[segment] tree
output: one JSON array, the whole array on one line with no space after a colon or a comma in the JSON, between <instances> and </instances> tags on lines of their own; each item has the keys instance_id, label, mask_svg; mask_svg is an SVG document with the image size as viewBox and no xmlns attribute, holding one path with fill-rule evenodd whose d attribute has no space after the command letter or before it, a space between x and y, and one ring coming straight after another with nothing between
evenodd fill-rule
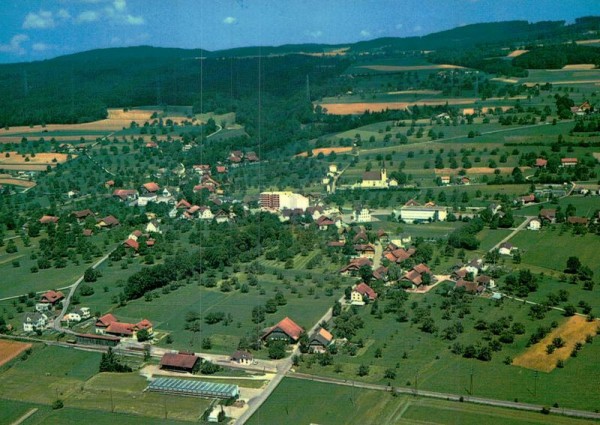
<instances>
[{"instance_id":1,"label":"tree","mask_svg":"<svg viewBox=\"0 0 600 425\"><path fill-rule=\"evenodd\" d=\"M392 380L396 378L396 371L393 369L389 368L385 370L384 374L384 378L387 379L392 379Z\"/></svg>"},{"instance_id":2,"label":"tree","mask_svg":"<svg viewBox=\"0 0 600 425\"><path fill-rule=\"evenodd\" d=\"M137 331L136 335L138 342L142 342L147 341L151 339L151 336L148 330L146 329L139 329L141 330Z\"/></svg>"},{"instance_id":3,"label":"tree","mask_svg":"<svg viewBox=\"0 0 600 425\"><path fill-rule=\"evenodd\" d=\"M357 375L363 377L363 376L367 376L369 373L369 366L367 365L361 364L358 369L357 371Z\"/></svg>"},{"instance_id":4,"label":"tree","mask_svg":"<svg viewBox=\"0 0 600 425\"><path fill-rule=\"evenodd\" d=\"M280 359L285 357L287 344L283 341L271 341L269 344L268 351L268 357L275 360Z\"/></svg>"},{"instance_id":5,"label":"tree","mask_svg":"<svg viewBox=\"0 0 600 425\"><path fill-rule=\"evenodd\" d=\"M340 302L336 300L332 308L332 316L335 317L340 315L341 314L342 306Z\"/></svg>"},{"instance_id":6,"label":"tree","mask_svg":"<svg viewBox=\"0 0 600 425\"><path fill-rule=\"evenodd\" d=\"M568 273L577 273L577 272L581 266L581 263L578 257L572 256L570 256L567 261L567 264L565 272Z\"/></svg>"},{"instance_id":7,"label":"tree","mask_svg":"<svg viewBox=\"0 0 600 425\"><path fill-rule=\"evenodd\" d=\"M94 269L90 267L91 268L86 269L84 273L84 281L87 282L93 282L97 281L98 276L99 272Z\"/></svg>"}]
</instances>

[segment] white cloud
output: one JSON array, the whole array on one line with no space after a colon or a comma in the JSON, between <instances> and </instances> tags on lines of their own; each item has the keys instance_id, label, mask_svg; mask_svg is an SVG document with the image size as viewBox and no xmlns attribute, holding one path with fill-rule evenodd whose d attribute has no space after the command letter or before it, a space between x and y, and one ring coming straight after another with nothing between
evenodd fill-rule
<instances>
[{"instance_id":1,"label":"white cloud","mask_svg":"<svg viewBox=\"0 0 600 425\"><path fill-rule=\"evenodd\" d=\"M119 12L124 12L127 6L126 1L127 0L114 0L113 5L115 10Z\"/></svg>"},{"instance_id":2,"label":"white cloud","mask_svg":"<svg viewBox=\"0 0 600 425\"><path fill-rule=\"evenodd\" d=\"M128 14L128 15L125 16L125 22L131 25L142 25L145 23L145 19L141 16L133 16Z\"/></svg>"},{"instance_id":3,"label":"white cloud","mask_svg":"<svg viewBox=\"0 0 600 425\"><path fill-rule=\"evenodd\" d=\"M418 32L422 31L423 28L421 27L423 26L417 25L413 27L413 30L414 32Z\"/></svg>"},{"instance_id":4,"label":"white cloud","mask_svg":"<svg viewBox=\"0 0 600 425\"><path fill-rule=\"evenodd\" d=\"M320 30L316 30L314 31L307 31L306 34L314 38L318 38L322 36L323 34L324 33Z\"/></svg>"},{"instance_id":5,"label":"white cloud","mask_svg":"<svg viewBox=\"0 0 600 425\"><path fill-rule=\"evenodd\" d=\"M403 24L401 23L399 23L395 25L396 30L397 29L401 29L403 28Z\"/></svg>"},{"instance_id":6,"label":"white cloud","mask_svg":"<svg viewBox=\"0 0 600 425\"><path fill-rule=\"evenodd\" d=\"M100 17L99 13L95 11L89 10L82 12L77 16L76 21L78 23L87 23L97 21Z\"/></svg>"},{"instance_id":7,"label":"white cloud","mask_svg":"<svg viewBox=\"0 0 600 425\"><path fill-rule=\"evenodd\" d=\"M371 34L368 30L364 30L364 29L360 31L360 36L363 37L370 37L371 35Z\"/></svg>"},{"instance_id":8,"label":"white cloud","mask_svg":"<svg viewBox=\"0 0 600 425\"><path fill-rule=\"evenodd\" d=\"M237 22L237 19L235 17L229 16L225 18L224 18L222 22L225 24L233 24Z\"/></svg>"},{"instance_id":9,"label":"white cloud","mask_svg":"<svg viewBox=\"0 0 600 425\"><path fill-rule=\"evenodd\" d=\"M60 9L56 14L58 18L63 19L69 19L71 16L67 9Z\"/></svg>"},{"instance_id":10,"label":"white cloud","mask_svg":"<svg viewBox=\"0 0 600 425\"><path fill-rule=\"evenodd\" d=\"M40 10L38 13L31 12L27 14L23 23L22 27L25 29L41 29L54 28L55 24L52 12Z\"/></svg>"},{"instance_id":11,"label":"white cloud","mask_svg":"<svg viewBox=\"0 0 600 425\"><path fill-rule=\"evenodd\" d=\"M32 50L36 51L37 52L41 52L51 50L55 48L55 46L53 45L40 42L41 43L34 43L32 46Z\"/></svg>"},{"instance_id":12,"label":"white cloud","mask_svg":"<svg viewBox=\"0 0 600 425\"><path fill-rule=\"evenodd\" d=\"M29 40L29 36L25 34L18 34L13 36L8 44L0 44L0 52L9 53L15 53L19 55L23 55L26 51L22 46L23 43Z\"/></svg>"}]
</instances>

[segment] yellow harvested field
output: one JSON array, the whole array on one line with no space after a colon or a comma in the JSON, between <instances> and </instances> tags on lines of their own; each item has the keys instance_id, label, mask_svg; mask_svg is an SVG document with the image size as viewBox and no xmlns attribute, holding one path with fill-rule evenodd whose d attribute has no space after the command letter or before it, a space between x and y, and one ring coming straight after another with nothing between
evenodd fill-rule
<instances>
[{"instance_id":1,"label":"yellow harvested field","mask_svg":"<svg viewBox=\"0 0 600 425\"><path fill-rule=\"evenodd\" d=\"M590 39L588 40L578 40L577 39L576 44L582 45L581 44L585 45L586 44L598 44L600 43L600 39Z\"/></svg>"},{"instance_id":2,"label":"yellow harvested field","mask_svg":"<svg viewBox=\"0 0 600 425\"><path fill-rule=\"evenodd\" d=\"M163 111L155 110L147 110L131 109L126 111L122 109L107 109L108 115L108 119L129 120L150 120L153 113L160 113Z\"/></svg>"},{"instance_id":3,"label":"yellow harvested field","mask_svg":"<svg viewBox=\"0 0 600 425\"><path fill-rule=\"evenodd\" d=\"M405 66L383 65L366 65L356 67L358 68L362 68L371 70L388 72L401 71L412 71L425 70L448 69L464 69L464 67L454 65L442 64L434 64L430 65L425 65Z\"/></svg>"},{"instance_id":4,"label":"yellow harvested field","mask_svg":"<svg viewBox=\"0 0 600 425\"><path fill-rule=\"evenodd\" d=\"M515 167L499 167L495 169L487 167L473 167L466 170L468 175L479 174L493 174L496 169L500 170L501 173L510 173ZM435 169L435 175L457 175L461 169L444 168L440 169ZM530 169L530 167L518 167L523 171Z\"/></svg>"},{"instance_id":5,"label":"yellow harvested field","mask_svg":"<svg viewBox=\"0 0 600 425\"><path fill-rule=\"evenodd\" d=\"M506 56L513 58L521 55L525 53L529 52L529 50L515 50L511 52Z\"/></svg>"},{"instance_id":6,"label":"yellow harvested field","mask_svg":"<svg viewBox=\"0 0 600 425\"><path fill-rule=\"evenodd\" d=\"M556 366L558 360L565 360L569 358L572 351L577 342L584 342L587 335L595 335L600 321L595 320L589 323L586 318L581 316L572 316L568 321L554 330L538 343L532 346L523 354L515 358L512 364L518 366L544 372L551 372ZM551 354L547 354L546 348L556 337L561 337L565 342L565 346L556 350Z\"/></svg>"},{"instance_id":7,"label":"yellow harvested field","mask_svg":"<svg viewBox=\"0 0 600 425\"><path fill-rule=\"evenodd\" d=\"M31 181L17 179L11 178L1 178L0 176L0 185L10 185L26 187L32 187L36 185L36 183Z\"/></svg>"},{"instance_id":8,"label":"yellow harvested field","mask_svg":"<svg viewBox=\"0 0 600 425\"><path fill-rule=\"evenodd\" d=\"M397 91L389 92L386 94L391 95L412 94L434 95L440 94L443 92L439 90L430 90L424 89L422 90L409 90Z\"/></svg>"},{"instance_id":9,"label":"yellow harvested field","mask_svg":"<svg viewBox=\"0 0 600 425\"><path fill-rule=\"evenodd\" d=\"M595 65L593 64L569 64L571 65L566 65L561 69L566 70L588 70L595 69Z\"/></svg>"},{"instance_id":10,"label":"yellow harvested field","mask_svg":"<svg viewBox=\"0 0 600 425\"><path fill-rule=\"evenodd\" d=\"M352 147L331 147L327 148L321 148L312 150L313 156L315 156L321 153L325 154L323 155L328 155L333 152L338 153L343 153L352 151ZM307 157L309 153L305 152L295 155L298 157Z\"/></svg>"},{"instance_id":11,"label":"yellow harvested field","mask_svg":"<svg viewBox=\"0 0 600 425\"><path fill-rule=\"evenodd\" d=\"M448 104L453 105L464 105L471 104L479 99L474 98L451 98L447 99L427 99L411 102L383 102L361 103L324 103L319 106L326 108L328 113L338 115L357 114L361 114L368 110L374 112L383 111L387 109L394 110L402 110L415 105L429 105L431 106Z\"/></svg>"},{"instance_id":12,"label":"yellow harvested field","mask_svg":"<svg viewBox=\"0 0 600 425\"><path fill-rule=\"evenodd\" d=\"M0 367L17 356L22 352L32 347L32 344L6 340L0 340Z\"/></svg>"},{"instance_id":13,"label":"yellow harvested field","mask_svg":"<svg viewBox=\"0 0 600 425\"><path fill-rule=\"evenodd\" d=\"M600 152L595 152L592 154L594 158L600 162Z\"/></svg>"},{"instance_id":14,"label":"yellow harvested field","mask_svg":"<svg viewBox=\"0 0 600 425\"><path fill-rule=\"evenodd\" d=\"M5 153L0 158L0 167L4 167L6 165L36 165L40 164L49 165L55 165L58 163L63 163L67 161L69 155L61 153L36 153L34 158L30 155L23 155L13 151L12 150L7 158ZM76 158L76 155L72 155L72 158ZM29 161L25 160L29 157Z\"/></svg>"},{"instance_id":15,"label":"yellow harvested field","mask_svg":"<svg viewBox=\"0 0 600 425\"><path fill-rule=\"evenodd\" d=\"M517 79L510 78L494 77L496 78L491 78L491 81L495 81L507 83L511 84L515 84L519 82L519 80Z\"/></svg>"}]
</instances>

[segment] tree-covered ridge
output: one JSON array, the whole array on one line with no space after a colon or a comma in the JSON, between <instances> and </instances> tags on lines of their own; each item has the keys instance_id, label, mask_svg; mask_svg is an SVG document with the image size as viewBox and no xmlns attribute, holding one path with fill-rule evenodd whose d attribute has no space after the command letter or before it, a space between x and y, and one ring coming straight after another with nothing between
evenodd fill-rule
<instances>
[{"instance_id":1,"label":"tree-covered ridge","mask_svg":"<svg viewBox=\"0 0 600 425\"><path fill-rule=\"evenodd\" d=\"M566 45L550 45L536 48L520 56L516 57L513 61L514 65L521 68L536 69L559 69L569 64L589 64L600 65L600 48L588 46L582 46L574 44Z\"/></svg>"}]
</instances>

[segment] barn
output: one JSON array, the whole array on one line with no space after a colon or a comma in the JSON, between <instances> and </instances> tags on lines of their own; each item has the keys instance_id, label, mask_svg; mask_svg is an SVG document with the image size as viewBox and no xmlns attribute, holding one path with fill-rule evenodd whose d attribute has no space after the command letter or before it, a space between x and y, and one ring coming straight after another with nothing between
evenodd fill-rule
<instances>
[{"instance_id":1,"label":"barn","mask_svg":"<svg viewBox=\"0 0 600 425\"><path fill-rule=\"evenodd\" d=\"M165 353L161 359L160 364L160 368L164 370L169 370L179 372L186 372L193 373L198 365L201 359L197 356L192 353L182 352L181 351L178 353Z\"/></svg>"}]
</instances>

